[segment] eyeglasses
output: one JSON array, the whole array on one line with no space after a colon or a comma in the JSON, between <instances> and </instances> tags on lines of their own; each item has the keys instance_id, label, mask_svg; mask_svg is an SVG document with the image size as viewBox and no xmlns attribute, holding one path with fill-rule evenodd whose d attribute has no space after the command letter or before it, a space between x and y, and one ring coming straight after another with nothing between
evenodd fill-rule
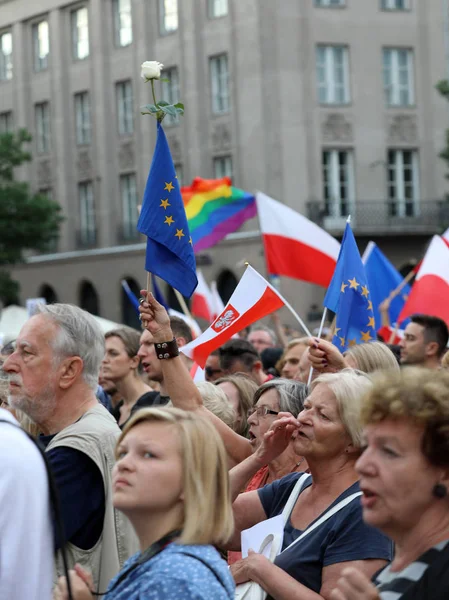
<instances>
[{"instance_id":1,"label":"eyeglasses","mask_svg":"<svg viewBox=\"0 0 449 600\"><path fill-rule=\"evenodd\" d=\"M214 369L211 367L205 367L204 371L205 371L206 376L211 377L217 374L222 373L223 373L222 369Z\"/></svg>"},{"instance_id":2,"label":"eyeglasses","mask_svg":"<svg viewBox=\"0 0 449 600\"><path fill-rule=\"evenodd\" d=\"M247 418L248 418L255 413L258 418L262 417L266 417L268 415L278 415L280 411L275 411L271 409L266 406L258 406L248 410L247 413Z\"/></svg>"}]
</instances>

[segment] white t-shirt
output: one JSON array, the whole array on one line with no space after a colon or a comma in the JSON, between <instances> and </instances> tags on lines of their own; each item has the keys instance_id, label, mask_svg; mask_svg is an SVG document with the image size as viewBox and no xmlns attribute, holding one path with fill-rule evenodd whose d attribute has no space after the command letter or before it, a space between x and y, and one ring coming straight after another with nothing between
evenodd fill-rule
<instances>
[{"instance_id":1,"label":"white t-shirt","mask_svg":"<svg viewBox=\"0 0 449 600\"><path fill-rule=\"evenodd\" d=\"M53 535L51 518L48 480L44 462L38 450L24 432L6 423L0 422L0 452L1 460L0 483L0 600L50 600L52 596L53 570ZM9 421L17 425L17 420L7 411L0 408L0 419Z\"/></svg>"}]
</instances>

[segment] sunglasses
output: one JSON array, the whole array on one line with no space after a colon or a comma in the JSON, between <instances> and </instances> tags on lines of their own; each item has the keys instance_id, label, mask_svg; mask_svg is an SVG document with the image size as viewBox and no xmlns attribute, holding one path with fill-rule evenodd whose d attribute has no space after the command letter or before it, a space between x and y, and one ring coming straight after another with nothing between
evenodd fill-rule
<instances>
[{"instance_id":1,"label":"sunglasses","mask_svg":"<svg viewBox=\"0 0 449 600\"><path fill-rule=\"evenodd\" d=\"M224 372L220 369L213 369L212 367L208 367L206 366L204 370L206 375L206 376L211 377L217 374L220 374Z\"/></svg>"}]
</instances>

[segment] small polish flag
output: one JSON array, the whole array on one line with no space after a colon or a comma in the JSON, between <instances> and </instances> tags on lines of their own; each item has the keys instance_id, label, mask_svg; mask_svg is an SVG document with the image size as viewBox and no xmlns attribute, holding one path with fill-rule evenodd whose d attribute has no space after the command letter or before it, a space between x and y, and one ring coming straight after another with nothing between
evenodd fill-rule
<instances>
[{"instance_id":1,"label":"small polish flag","mask_svg":"<svg viewBox=\"0 0 449 600\"><path fill-rule=\"evenodd\" d=\"M248 266L233 294L221 313L206 331L201 334L197 339L180 348L180 351L193 360L203 368L210 353L221 346L235 334L262 318L284 306L286 302L275 289L256 271L252 267Z\"/></svg>"},{"instance_id":2,"label":"small polish flag","mask_svg":"<svg viewBox=\"0 0 449 600\"><path fill-rule=\"evenodd\" d=\"M198 318L202 318L209 323L214 319L213 315L214 311L213 307L214 301L211 291L208 286L201 271L199 269L197 272L198 285L193 293L191 311L192 315Z\"/></svg>"},{"instance_id":3,"label":"small polish flag","mask_svg":"<svg viewBox=\"0 0 449 600\"><path fill-rule=\"evenodd\" d=\"M197 383L205 381L205 372L197 363L193 363L193 364L190 370L190 374L194 383Z\"/></svg>"},{"instance_id":4,"label":"small polish flag","mask_svg":"<svg viewBox=\"0 0 449 600\"><path fill-rule=\"evenodd\" d=\"M421 313L439 317L449 325L449 244L440 236L434 236L426 253L420 267L410 294L399 316L399 322L414 314Z\"/></svg>"},{"instance_id":5,"label":"small polish flag","mask_svg":"<svg viewBox=\"0 0 449 600\"><path fill-rule=\"evenodd\" d=\"M218 292L216 280L211 283L211 291L213 304L212 309L213 307L213 312L211 321L215 320L222 312L224 308L224 304L222 299Z\"/></svg>"},{"instance_id":6,"label":"small polish flag","mask_svg":"<svg viewBox=\"0 0 449 600\"><path fill-rule=\"evenodd\" d=\"M377 330L378 335L380 335L383 339L386 344L391 344L398 345L404 337L404 330L400 329L394 329L390 326L383 326Z\"/></svg>"},{"instance_id":7,"label":"small polish flag","mask_svg":"<svg viewBox=\"0 0 449 600\"><path fill-rule=\"evenodd\" d=\"M340 248L340 243L322 228L287 206L271 198L263 193L257 192L256 198L259 220L263 238L268 273L274 275L280 275L308 282L325 287L329 285L335 270Z\"/></svg>"}]
</instances>

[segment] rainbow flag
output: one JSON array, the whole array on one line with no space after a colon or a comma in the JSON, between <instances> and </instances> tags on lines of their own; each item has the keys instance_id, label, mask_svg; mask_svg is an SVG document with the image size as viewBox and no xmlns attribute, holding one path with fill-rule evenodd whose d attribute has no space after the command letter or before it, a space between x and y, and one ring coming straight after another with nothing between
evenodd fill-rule
<instances>
[{"instance_id":1,"label":"rainbow flag","mask_svg":"<svg viewBox=\"0 0 449 600\"><path fill-rule=\"evenodd\" d=\"M181 188L189 229L195 253L214 246L228 234L237 230L243 223L257 214L255 199L253 195L231 185L231 180L228 176L221 179L208 180L197 177L193 181L191 186Z\"/></svg>"}]
</instances>

